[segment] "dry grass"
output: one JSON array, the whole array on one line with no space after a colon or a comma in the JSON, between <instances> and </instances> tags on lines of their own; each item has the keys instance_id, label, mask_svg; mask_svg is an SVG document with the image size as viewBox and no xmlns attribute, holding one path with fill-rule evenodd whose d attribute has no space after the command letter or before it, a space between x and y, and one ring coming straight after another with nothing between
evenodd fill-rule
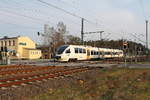
<instances>
[{"instance_id":1,"label":"dry grass","mask_svg":"<svg viewBox=\"0 0 150 100\"><path fill-rule=\"evenodd\" d=\"M80 75L72 76L72 79L70 83L69 80L67 80L62 82L62 86L61 86L58 88L50 88L47 93L44 93L32 98L31 100L150 100L150 69L120 69L114 68L116 69L106 70L108 69L101 70L101 69L88 72L83 75Z\"/></svg>"}]
</instances>

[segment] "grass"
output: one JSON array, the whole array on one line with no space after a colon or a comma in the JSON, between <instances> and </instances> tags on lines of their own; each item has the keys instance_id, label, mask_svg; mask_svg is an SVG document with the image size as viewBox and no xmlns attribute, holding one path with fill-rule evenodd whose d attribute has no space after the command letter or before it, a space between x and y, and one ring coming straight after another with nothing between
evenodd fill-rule
<instances>
[{"instance_id":1,"label":"grass","mask_svg":"<svg viewBox=\"0 0 150 100\"><path fill-rule=\"evenodd\" d=\"M47 93L44 93L39 95L32 98L30 99L33 100L150 100L150 69L119 69L115 68L115 69L110 70L103 69L105 70L98 70L94 72L94 71L84 75L85 76L79 77L83 80L78 80L74 79L74 85L68 84L66 81L65 85L58 88L52 89L54 88L50 88Z\"/></svg>"}]
</instances>

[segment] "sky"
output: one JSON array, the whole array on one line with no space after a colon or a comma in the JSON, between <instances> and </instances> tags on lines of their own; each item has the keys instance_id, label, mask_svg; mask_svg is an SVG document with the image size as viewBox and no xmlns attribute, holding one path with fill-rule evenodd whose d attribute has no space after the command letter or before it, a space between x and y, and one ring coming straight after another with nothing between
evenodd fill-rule
<instances>
[{"instance_id":1,"label":"sky","mask_svg":"<svg viewBox=\"0 0 150 100\"><path fill-rule=\"evenodd\" d=\"M150 18L150 10L149 12L150 6L150 0L41 0L43 1L54 5L67 11L75 14L88 20L89 21L85 21L84 26L84 32L105 31L103 34L103 38L106 39L114 39L114 40L118 39L122 39L122 38L138 42L140 42L131 35L135 33L137 37L141 38L141 40L145 41L145 20L149 20ZM56 27L56 26L59 21L63 21L66 25L69 32L68 34L69 34L80 37L81 23L81 19L65 13L64 12L42 3L37 0L0 0L0 37L7 36L11 37L20 35L23 36L27 36L29 37L36 42L40 43L42 38L37 36L37 32L43 32L44 28L44 24L48 24L52 27ZM99 40L99 34L89 34L91 35L86 35L84 36L84 40Z\"/></svg>"}]
</instances>

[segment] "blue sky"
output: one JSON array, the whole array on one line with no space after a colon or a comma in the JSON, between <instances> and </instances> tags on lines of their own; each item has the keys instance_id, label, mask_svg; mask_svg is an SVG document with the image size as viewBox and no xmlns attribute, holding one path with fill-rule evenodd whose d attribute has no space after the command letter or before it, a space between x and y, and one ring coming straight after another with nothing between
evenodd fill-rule
<instances>
[{"instance_id":1,"label":"blue sky","mask_svg":"<svg viewBox=\"0 0 150 100\"><path fill-rule=\"evenodd\" d=\"M93 23L85 22L85 32L94 31L104 30L105 32L103 37L107 36L108 32L112 34L107 38L114 39L121 39L122 37L128 39L134 40L134 38L129 34L133 33L140 34L145 34L145 18L149 20L150 18L150 10L149 12L150 6L150 1L148 0L42 0L62 8L70 12L72 12L87 19L91 21ZM38 31L43 32L43 28L44 24L48 24L55 27L56 25L59 21L63 21L67 26L69 33L76 36L80 36L80 24L81 20L80 19L67 14L54 8L47 6L46 5L41 3L36 0L0 0L0 37L6 36L16 36L21 35L28 36L34 40L34 41L38 42L41 40L36 34ZM85 40L98 40L100 35L96 34L90 34L92 35L87 35L85 36ZM144 40L144 37L141 37L142 40Z\"/></svg>"}]
</instances>

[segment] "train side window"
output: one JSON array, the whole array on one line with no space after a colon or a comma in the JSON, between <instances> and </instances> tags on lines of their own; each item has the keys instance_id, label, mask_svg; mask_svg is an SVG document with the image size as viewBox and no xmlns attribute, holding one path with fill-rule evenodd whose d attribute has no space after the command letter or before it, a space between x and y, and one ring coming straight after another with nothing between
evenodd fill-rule
<instances>
[{"instance_id":1,"label":"train side window","mask_svg":"<svg viewBox=\"0 0 150 100\"><path fill-rule=\"evenodd\" d=\"M96 55L96 51L94 51L94 55Z\"/></svg>"},{"instance_id":2,"label":"train side window","mask_svg":"<svg viewBox=\"0 0 150 100\"><path fill-rule=\"evenodd\" d=\"M94 55L98 55L98 52L96 51L94 51Z\"/></svg>"},{"instance_id":3,"label":"train side window","mask_svg":"<svg viewBox=\"0 0 150 100\"><path fill-rule=\"evenodd\" d=\"M78 53L78 48L75 48L75 53Z\"/></svg>"},{"instance_id":4,"label":"train side window","mask_svg":"<svg viewBox=\"0 0 150 100\"><path fill-rule=\"evenodd\" d=\"M79 48L79 53L82 53L82 48Z\"/></svg>"},{"instance_id":5,"label":"train side window","mask_svg":"<svg viewBox=\"0 0 150 100\"><path fill-rule=\"evenodd\" d=\"M66 49L66 53L71 53L69 48L67 51Z\"/></svg>"},{"instance_id":6,"label":"train side window","mask_svg":"<svg viewBox=\"0 0 150 100\"><path fill-rule=\"evenodd\" d=\"M105 55L108 55L108 52L104 52Z\"/></svg>"},{"instance_id":7,"label":"train side window","mask_svg":"<svg viewBox=\"0 0 150 100\"><path fill-rule=\"evenodd\" d=\"M94 55L94 51L91 51L91 55Z\"/></svg>"},{"instance_id":8,"label":"train side window","mask_svg":"<svg viewBox=\"0 0 150 100\"><path fill-rule=\"evenodd\" d=\"M97 55L99 55L99 52L97 50Z\"/></svg>"},{"instance_id":9,"label":"train side window","mask_svg":"<svg viewBox=\"0 0 150 100\"><path fill-rule=\"evenodd\" d=\"M83 53L86 53L86 51L87 50L83 49Z\"/></svg>"},{"instance_id":10,"label":"train side window","mask_svg":"<svg viewBox=\"0 0 150 100\"><path fill-rule=\"evenodd\" d=\"M116 52L112 52L112 55L116 55Z\"/></svg>"},{"instance_id":11,"label":"train side window","mask_svg":"<svg viewBox=\"0 0 150 100\"><path fill-rule=\"evenodd\" d=\"M99 55L102 55L102 52L99 52Z\"/></svg>"}]
</instances>

